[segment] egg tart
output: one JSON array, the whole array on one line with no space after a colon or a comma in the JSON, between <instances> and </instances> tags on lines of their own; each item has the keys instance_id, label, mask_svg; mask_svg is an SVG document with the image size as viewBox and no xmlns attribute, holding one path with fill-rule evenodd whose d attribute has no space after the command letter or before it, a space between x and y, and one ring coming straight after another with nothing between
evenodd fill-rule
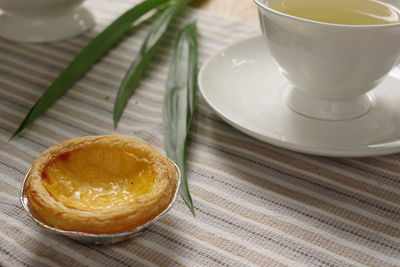
<instances>
[{"instance_id":1,"label":"egg tart","mask_svg":"<svg viewBox=\"0 0 400 267\"><path fill-rule=\"evenodd\" d=\"M50 226L58 229L90 233L115 233L129 230L144 224L165 210L171 201L177 184L178 175L174 165L163 155L149 145L129 139L115 136L91 136L72 139L51 147L42 153L35 161L27 177L24 190L27 198L30 211L36 219Z\"/></svg>"}]
</instances>

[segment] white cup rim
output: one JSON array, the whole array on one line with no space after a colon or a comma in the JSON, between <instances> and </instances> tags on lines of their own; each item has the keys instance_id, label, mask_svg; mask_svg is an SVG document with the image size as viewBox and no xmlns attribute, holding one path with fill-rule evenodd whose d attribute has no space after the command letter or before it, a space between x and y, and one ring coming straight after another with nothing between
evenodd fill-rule
<instances>
[{"instance_id":1,"label":"white cup rim","mask_svg":"<svg viewBox=\"0 0 400 267\"><path fill-rule=\"evenodd\" d=\"M400 26L400 22L385 24L379 24L361 25L339 24L324 22L307 19L295 16L280 12L269 7L267 6L269 5L264 4L265 0L253 0L258 7L266 11L268 11L280 16L303 22L309 23L317 25L321 25L339 28L356 29L368 29L381 28L398 27Z\"/></svg>"}]
</instances>

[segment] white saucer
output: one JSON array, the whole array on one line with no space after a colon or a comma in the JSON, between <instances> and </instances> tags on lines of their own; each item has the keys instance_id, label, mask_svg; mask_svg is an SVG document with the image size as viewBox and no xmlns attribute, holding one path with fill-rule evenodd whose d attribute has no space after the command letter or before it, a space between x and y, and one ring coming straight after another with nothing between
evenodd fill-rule
<instances>
[{"instance_id":1,"label":"white saucer","mask_svg":"<svg viewBox=\"0 0 400 267\"><path fill-rule=\"evenodd\" d=\"M234 127L247 134L261 140L277 146L296 151L310 154L327 156L350 157L381 155L400 152L400 69L393 70L387 78L372 92L374 96L374 104L370 111L360 117L351 120L341 121L328 121L312 119L301 115L291 110L285 103L285 97L289 90L290 84L280 73L262 37L255 37L232 45L208 59L200 70L199 79L200 90L204 98L213 109L221 118Z\"/></svg>"}]
</instances>

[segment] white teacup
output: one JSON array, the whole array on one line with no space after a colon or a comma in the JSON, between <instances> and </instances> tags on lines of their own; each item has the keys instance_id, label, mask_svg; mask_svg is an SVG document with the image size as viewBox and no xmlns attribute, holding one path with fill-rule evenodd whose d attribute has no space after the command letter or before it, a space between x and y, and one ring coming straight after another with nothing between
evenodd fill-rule
<instances>
[{"instance_id":1,"label":"white teacup","mask_svg":"<svg viewBox=\"0 0 400 267\"><path fill-rule=\"evenodd\" d=\"M54 41L74 36L88 29L93 26L94 22L92 14L85 8L81 6L82 0L0 0L0 9L5 13L0 16L0 36L16 41L27 42L39 42Z\"/></svg>"},{"instance_id":2,"label":"white teacup","mask_svg":"<svg viewBox=\"0 0 400 267\"><path fill-rule=\"evenodd\" d=\"M374 98L370 91L380 83L399 61L400 55L400 23L375 25L350 25L332 24L304 19L281 13L268 7L269 0L254 0L259 9L260 24L271 53L280 67L282 73L294 86L286 99L288 106L298 113L317 119L334 120L344 120L359 117L368 111L373 104ZM400 1L390 1L395 4L400 5Z\"/></svg>"}]
</instances>

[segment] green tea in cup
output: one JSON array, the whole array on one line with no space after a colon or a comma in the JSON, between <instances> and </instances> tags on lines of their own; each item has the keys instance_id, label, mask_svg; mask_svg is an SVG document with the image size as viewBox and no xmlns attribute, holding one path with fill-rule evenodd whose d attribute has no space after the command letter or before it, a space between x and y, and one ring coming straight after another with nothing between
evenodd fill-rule
<instances>
[{"instance_id":1,"label":"green tea in cup","mask_svg":"<svg viewBox=\"0 0 400 267\"><path fill-rule=\"evenodd\" d=\"M377 0L273 0L267 5L271 8L277 11L290 15L306 19L323 22L337 24L360 25L371 25L396 23L400 22L400 13L398 9L386 2Z\"/></svg>"}]
</instances>

